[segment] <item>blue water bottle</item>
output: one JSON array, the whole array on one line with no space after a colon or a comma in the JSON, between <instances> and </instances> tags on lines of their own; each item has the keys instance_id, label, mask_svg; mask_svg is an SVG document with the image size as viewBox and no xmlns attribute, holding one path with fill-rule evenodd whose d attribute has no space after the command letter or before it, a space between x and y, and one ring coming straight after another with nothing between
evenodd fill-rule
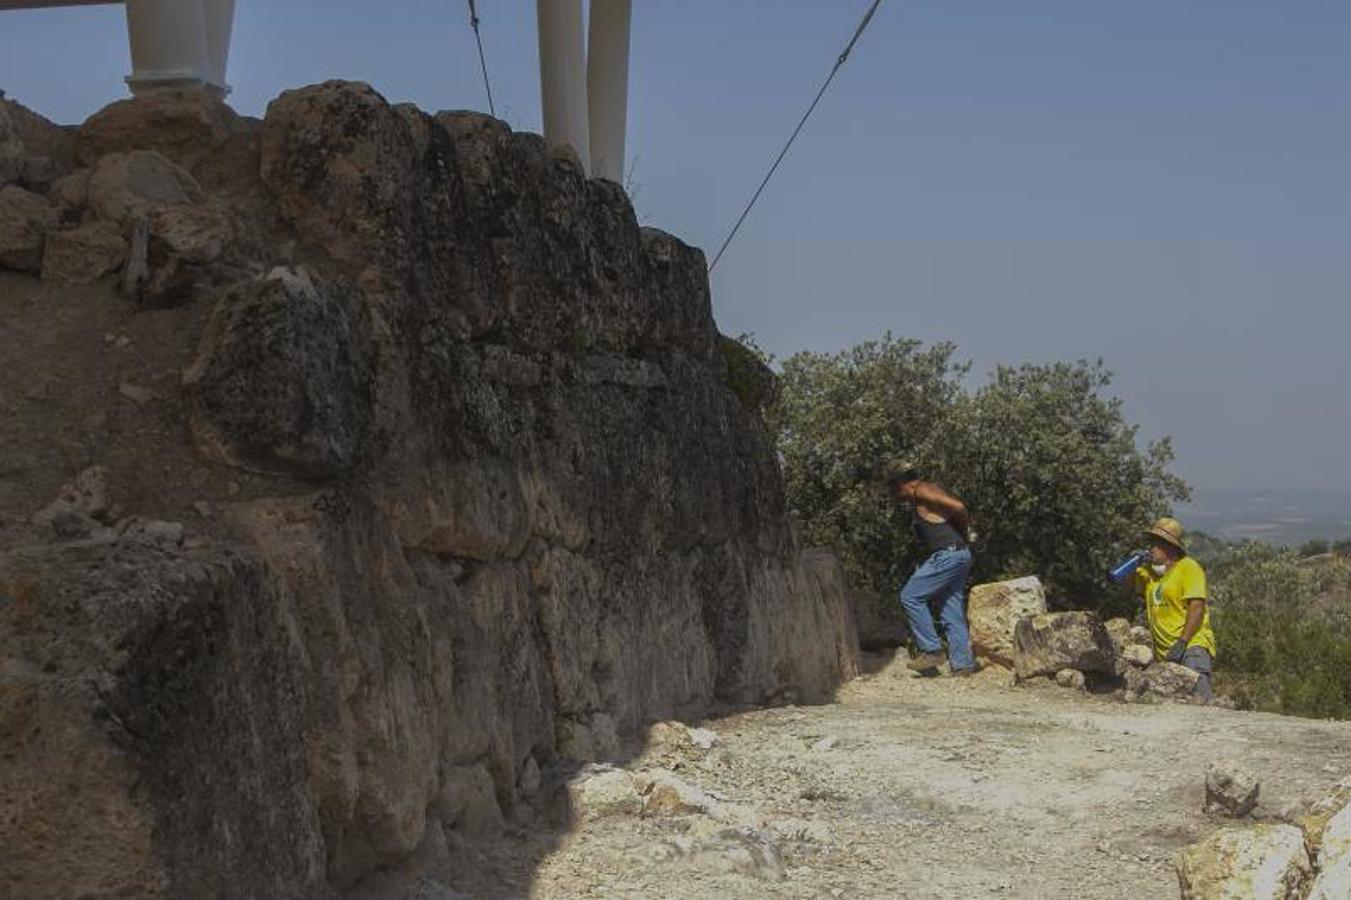
<instances>
[{"instance_id":1,"label":"blue water bottle","mask_svg":"<svg viewBox=\"0 0 1351 900\"><path fill-rule=\"evenodd\" d=\"M1135 551L1110 569L1108 573L1108 578L1115 583L1121 582L1134 572L1145 560L1147 554L1143 551Z\"/></svg>"}]
</instances>

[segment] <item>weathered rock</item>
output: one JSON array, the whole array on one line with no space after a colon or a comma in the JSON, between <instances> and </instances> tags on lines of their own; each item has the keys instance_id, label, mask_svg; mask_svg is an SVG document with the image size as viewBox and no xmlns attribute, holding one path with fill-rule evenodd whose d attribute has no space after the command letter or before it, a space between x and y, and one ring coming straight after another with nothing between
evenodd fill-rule
<instances>
[{"instance_id":1,"label":"weathered rock","mask_svg":"<svg viewBox=\"0 0 1351 900\"><path fill-rule=\"evenodd\" d=\"M170 207L200 203L203 199L201 188L187 171L156 152L138 150L130 152L110 154L97 161L90 174L87 187L87 204L97 217L123 225L129 224L136 216L146 216L155 211Z\"/></svg>"},{"instance_id":2,"label":"weathered rock","mask_svg":"<svg viewBox=\"0 0 1351 900\"><path fill-rule=\"evenodd\" d=\"M689 853L690 863L722 872L734 872L771 881L782 881L786 874L781 851L777 841L767 832L752 828L722 829L713 839L699 843Z\"/></svg>"},{"instance_id":3,"label":"weathered rock","mask_svg":"<svg viewBox=\"0 0 1351 900\"><path fill-rule=\"evenodd\" d=\"M1261 784L1256 776L1233 760L1214 760L1206 769L1204 810L1208 813L1217 813L1237 818L1247 815L1257 804Z\"/></svg>"},{"instance_id":4,"label":"weathered rock","mask_svg":"<svg viewBox=\"0 0 1351 900\"><path fill-rule=\"evenodd\" d=\"M1013 660L1017 677L1027 678L1043 675L1052 676L1064 669L1111 674L1115 674L1115 660L1110 640L1101 622L1094 613L1082 611L1043 614L1019 619L1014 632Z\"/></svg>"},{"instance_id":5,"label":"weathered rock","mask_svg":"<svg viewBox=\"0 0 1351 900\"><path fill-rule=\"evenodd\" d=\"M23 679L0 679L0 708L20 711L36 691L58 711L38 736L21 727L3 731L0 799L22 784L24 803L0 815L0 844L24 869L4 887L17 895L340 896L377 871L392 871L440 822L435 813L447 770L482 767L502 810L515 814L540 767L545 785L561 781L578 746L606 753L651 721L780 696L820 702L856 671L857 647L838 559L800 554L792 540L771 436L726 381L702 252L638 223L620 188L591 180L531 137L476 117L433 117L389 106L362 87L333 84L290 95L271 109L265 176L204 157L195 173L243 222L216 261L192 263L151 230L149 210L132 295L144 298L177 258L194 297L289 259L309 261L312 279L286 271L210 298L220 304L151 315L145 327L169 339L211 321L181 399L173 387L178 351L146 355L110 379L156 391L141 409L112 391L119 459L145 461L126 481L147 487L136 512L163 518L205 495L176 483L192 447L176 444L180 409L209 462L248 467L208 522L213 541L122 539L42 544L4 510L5 530L27 541L21 560L0 552L0 596L23 591L33 603L0 603L0 659ZM44 405L55 435L89 430L64 401ZM630 785L616 805L635 813L641 800L628 775L605 776ZM33 836L69 833L78 846Z\"/></svg>"},{"instance_id":6,"label":"weathered rock","mask_svg":"<svg viewBox=\"0 0 1351 900\"><path fill-rule=\"evenodd\" d=\"M159 90L111 104L93 115L80 127L75 142L75 154L81 164L91 166L107 154L141 150L155 151L183 166L191 168L217 151L231 138L247 129L248 125L221 100L201 91Z\"/></svg>"},{"instance_id":7,"label":"weathered rock","mask_svg":"<svg viewBox=\"0 0 1351 900\"><path fill-rule=\"evenodd\" d=\"M165 243L170 252L189 262L208 263L219 257L231 238L231 229L224 215L211 205L181 204L148 208L145 213L150 235Z\"/></svg>"},{"instance_id":8,"label":"weathered rock","mask_svg":"<svg viewBox=\"0 0 1351 900\"><path fill-rule=\"evenodd\" d=\"M716 808L718 803L697 787L689 784L671 772L657 771L640 774L636 779L643 801L642 811L644 815L652 816L673 815L684 815L710 812Z\"/></svg>"},{"instance_id":9,"label":"weathered rock","mask_svg":"<svg viewBox=\"0 0 1351 900\"><path fill-rule=\"evenodd\" d=\"M75 503L81 512L95 519L107 520L112 505L111 500L110 478L105 466L91 466L80 471L75 479L73 495Z\"/></svg>"},{"instance_id":10,"label":"weathered rock","mask_svg":"<svg viewBox=\"0 0 1351 900\"><path fill-rule=\"evenodd\" d=\"M532 799L538 795L542 785L542 773L533 755L528 755L522 767L518 779L518 789L522 797L528 800Z\"/></svg>"},{"instance_id":11,"label":"weathered rock","mask_svg":"<svg viewBox=\"0 0 1351 900\"><path fill-rule=\"evenodd\" d=\"M185 527L180 523L171 522L134 516L117 523L116 531L121 537L133 540L138 540L170 547L176 547L182 544L185 536Z\"/></svg>"},{"instance_id":12,"label":"weathered rock","mask_svg":"<svg viewBox=\"0 0 1351 900\"><path fill-rule=\"evenodd\" d=\"M1147 668L1155 661L1152 648L1137 644L1126 644L1120 651L1119 658L1123 664L1139 669Z\"/></svg>"},{"instance_id":13,"label":"weathered rock","mask_svg":"<svg viewBox=\"0 0 1351 900\"><path fill-rule=\"evenodd\" d=\"M58 212L41 196L12 185L0 189L0 267L35 273L41 269L44 242L47 234L58 224Z\"/></svg>"},{"instance_id":14,"label":"weathered rock","mask_svg":"<svg viewBox=\"0 0 1351 900\"><path fill-rule=\"evenodd\" d=\"M1046 613L1046 595L1040 580L1033 575L1021 578L974 586L969 590L967 611L973 651L977 655L1005 666L1014 665L1014 637L1017 624L1021 619Z\"/></svg>"},{"instance_id":15,"label":"weathered rock","mask_svg":"<svg viewBox=\"0 0 1351 900\"><path fill-rule=\"evenodd\" d=\"M90 169L81 168L57 180L50 189L49 198L58 208L64 217L73 219L87 206L89 194Z\"/></svg>"},{"instance_id":16,"label":"weathered rock","mask_svg":"<svg viewBox=\"0 0 1351 900\"><path fill-rule=\"evenodd\" d=\"M1081 690L1085 689L1086 680L1083 672L1073 669L1066 668L1056 673L1055 680L1060 687Z\"/></svg>"},{"instance_id":17,"label":"weathered rock","mask_svg":"<svg viewBox=\"0 0 1351 900\"><path fill-rule=\"evenodd\" d=\"M612 766L594 765L587 767L567 784L567 792L572 814L575 819L585 821L612 815L635 815L643 810L643 802L639 784L631 773Z\"/></svg>"},{"instance_id":18,"label":"weathered rock","mask_svg":"<svg viewBox=\"0 0 1351 900\"><path fill-rule=\"evenodd\" d=\"M277 269L264 278L248 282L226 294L216 306L195 361L183 377L192 401L191 428L202 452L228 463L264 470L294 472L308 478L326 479L350 470L357 463L372 417L370 338L358 299L350 292L320 281L317 286L308 271Z\"/></svg>"},{"instance_id":19,"label":"weathered rock","mask_svg":"<svg viewBox=\"0 0 1351 900\"><path fill-rule=\"evenodd\" d=\"M126 260L128 247L118 226L105 222L96 223L69 230L51 232L46 239L41 270L41 279L62 284L82 284L91 283L119 269Z\"/></svg>"},{"instance_id":20,"label":"weathered rock","mask_svg":"<svg viewBox=\"0 0 1351 900\"><path fill-rule=\"evenodd\" d=\"M1346 854L1339 857L1334 861L1321 867L1304 900L1347 900L1351 895L1351 854Z\"/></svg>"},{"instance_id":21,"label":"weathered rock","mask_svg":"<svg viewBox=\"0 0 1351 900\"><path fill-rule=\"evenodd\" d=\"M22 146L24 154L30 158L44 159L54 172L60 175L72 168L73 154L73 136L70 129L55 123L12 99L4 98L0 100L0 117L8 117L12 134ZM4 125L0 121L0 140L3 139Z\"/></svg>"},{"instance_id":22,"label":"weathered rock","mask_svg":"<svg viewBox=\"0 0 1351 900\"><path fill-rule=\"evenodd\" d=\"M1301 831L1290 825L1260 825L1251 827L1222 829L1208 839L1189 848L1178 858L1177 871L1183 900L1294 900L1301 896L1301 889L1311 870Z\"/></svg>"},{"instance_id":23,"label":"weathered rock","mask_svg":"<svg viewBox=\"0 0 1351 900\"><path fill-rule=\"evenodd\" d=\"M1105 621L1104 626L1112 642L1114 648L1118 654L1131 643L1131 625L1129 621L1123 618L1117 617Z\"/></svg>"},{"instance_id":24,"label":"weathered rock","mask_svg":"<svg viewBox=\"0 0 1351 900\"><path fill-rule=\"evenodd\" d=\"M445 773L437 799L436 812L445 827L453 829L465 838L480 839L499 836L505 823L496 797L494 781L483 765L450 767Z\"/></svg>"},{"instance_id":25,"label":"weathered rock","mask_svg":"<svg viewBox=\"0 0 1351 900\"><path fill-rule=\"evenodd\" d=\"M24 159L24 147L8 111L8 105L4 100L0 100L0 188L17 182L22 174Z\"/></svg>"},{"instance_id":26,"label":"weathered rock","mask_svg":"<svg viewBox=\"0 0 1351 900\"><path fill-rule=\"evenodd\" d=\"M1184 700L1192 696L1199 678L1198 673L1182 665L1165 661L1154 663L1144 670L1143 688L1156 696L1173 699Z\"/></svg>"},{"instance_id":27,"label":"weathered rock","mask_svg":"<svg viewBox=\"0 0 1351 900\"><path fill-rule=\"evenodd\" d=\"M649 751L656 749L682 751L690 750L701 752L710 750L718 744L717 732L702 728L693 728L677 721L665 721L653 724L649 729L647 740Z\"/></svg>"}]
</instances>

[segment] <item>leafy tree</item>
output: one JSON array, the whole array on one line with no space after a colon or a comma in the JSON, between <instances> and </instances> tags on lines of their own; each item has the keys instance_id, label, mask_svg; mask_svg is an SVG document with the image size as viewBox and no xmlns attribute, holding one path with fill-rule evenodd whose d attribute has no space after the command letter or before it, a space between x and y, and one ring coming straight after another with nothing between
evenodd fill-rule
<instances>
[{"instance_id":1,"label":"leafy tree","mask_svg":"<svg viewBox=\"0 0 1351 900\"><path fill-rule=\"evenodd\" d=\"M1104 568L1138 542L1141 527L1187 493L1184 484L1166 470L1173 454L1167 440L1138 449L1135 429L1124 421L1119 402L1101 395L1111 378L1101 364L1077 363L998 368L989 384L972 393L962 385L970 367L956 361L954 344L930 345L888 335L837 354L799 353L783 361L779 400L767 412L768 423L778 436L789 501L808 540L838 549L856 584L890 596L918 561L908 514L882 491L877 475L884 461L901 456L916 459L925 477L940 482L966 501L979 534L975 578L1038 573L1056 598L1086 607L1133 602L1105 591Z\"/></svg>"}]
</instances>

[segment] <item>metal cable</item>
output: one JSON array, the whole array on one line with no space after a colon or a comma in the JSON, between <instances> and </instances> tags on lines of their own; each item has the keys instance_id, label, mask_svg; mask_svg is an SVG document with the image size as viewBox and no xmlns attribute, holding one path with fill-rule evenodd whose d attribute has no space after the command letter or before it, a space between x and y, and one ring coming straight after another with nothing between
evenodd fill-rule
<instances>
[{"instance_id":1,"label":"metal cable","mask_svg":"<svg viewBox=\"0 0 1351 900\"><path fill-rule=\"evenodd\" d=\"M470 21L475 35L484 83L491 115L495 116L495 110L480 31L480 20L477 13L476 0L468 0L470 15Z\"/></svg>"},{"instance_id":2,"label":"metal cable","mask_svg":"<svg viewBox=\"0 0 1351 900\"><path fill-rule=\"evenodd\" d=\"M708 267L708 272L711 273L737 233L757 201L839 70L847 60L853 48L872 19L882 0L874 0L844 50L840 54L827 77L785 144L749 202L737 220Z\"/></svg>"}]
</instances>

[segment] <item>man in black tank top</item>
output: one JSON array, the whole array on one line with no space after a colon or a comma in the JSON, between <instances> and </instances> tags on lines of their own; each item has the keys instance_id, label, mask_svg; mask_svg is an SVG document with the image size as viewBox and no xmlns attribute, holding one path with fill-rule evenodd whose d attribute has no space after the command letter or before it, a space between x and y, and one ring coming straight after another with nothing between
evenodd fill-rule
<instances>
[{"instance_id":1,"label":"man in black tank top","mask_svg":"<svg viewBox=\"0 0 1351 900\"><path fill-rule=\"evenodd\" d=\"M901 589L900 601L908 621L910 632L919 651L906 665L914 671L927 671L937 668L945 659L935 623L935 613L947 644L947 660L952 676L970 675L975 669L965 611L965 586L972 559L969 543L970 531L967 509L959 499L935 484L921 480L913 465L903 463L890 466L887 472L887 483L896 499L911 506L915 535L929 555Z\"/></svg>"}]
</instances>

